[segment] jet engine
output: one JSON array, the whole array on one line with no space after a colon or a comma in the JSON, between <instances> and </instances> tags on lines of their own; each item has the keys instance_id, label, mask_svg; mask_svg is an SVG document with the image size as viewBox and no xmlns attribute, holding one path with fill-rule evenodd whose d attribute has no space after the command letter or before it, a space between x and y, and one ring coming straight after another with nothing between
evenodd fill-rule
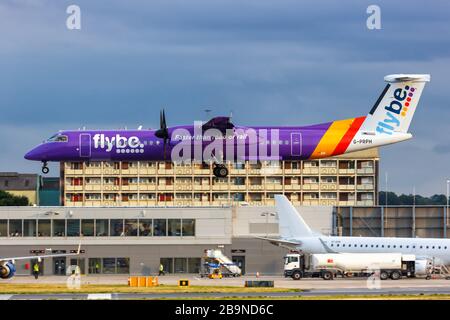
<instances>
[{"instance_id":1,"label":"jet engine","mask_svg":"<svg viewBox=\"0 0 450 320\"><path fill-rule=\"evenodd\" d=\"M11 262L7 262L0 265L0 278L3 279L8 279L14 276L16 269L15 265Z\"/></svg>"}]
</instances>

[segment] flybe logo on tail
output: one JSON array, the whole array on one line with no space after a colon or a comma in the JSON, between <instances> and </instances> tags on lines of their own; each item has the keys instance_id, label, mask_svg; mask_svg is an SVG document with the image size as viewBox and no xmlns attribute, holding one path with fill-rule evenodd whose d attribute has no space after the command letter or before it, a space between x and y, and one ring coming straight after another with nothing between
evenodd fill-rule
<instances>
[{"instance_id":1,"label":"flybe logo on tail","mask_svg":"<svg viewBox=\"0 0 450 320\"><path fill-rule=\"evenodd\" d=\"M378 132L384 134L392 135L393 131L400 126L401 122L401 118L406 116L410 107L411 101L413 96L416 89L409 86L405 86L404 88L397 88L394 92L394 98L389 105L384 107L386 111L385 119L383 121L379 121L376 130Z\"/></svg>"}]
</instances>

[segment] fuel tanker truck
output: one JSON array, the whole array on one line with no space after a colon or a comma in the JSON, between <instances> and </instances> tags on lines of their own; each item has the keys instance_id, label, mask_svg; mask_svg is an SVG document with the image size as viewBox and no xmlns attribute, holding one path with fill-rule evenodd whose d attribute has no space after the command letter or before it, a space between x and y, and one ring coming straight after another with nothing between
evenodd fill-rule
<instances>
[{"instance_id":1,"label":"fuel tanker truck","mask_svg":"<svg viewBox=\"0 0 450 320\"><path fill-rule=\"evenodd\" d=\"M388 279L397 280L403 277L414 277L419 275L423 276L430 277L433 267L431 259L417 259L415 255L404 255L400 253L341 253L319 254L308 254L290 253L285 256L284 273L284 277L291 277L295 280L299 280L302 278L321 277L325 280L332 280L335 276L339 275L344 277L349 276L369 276L377 273L382 281Z\"/></svg>"}]
</instances>

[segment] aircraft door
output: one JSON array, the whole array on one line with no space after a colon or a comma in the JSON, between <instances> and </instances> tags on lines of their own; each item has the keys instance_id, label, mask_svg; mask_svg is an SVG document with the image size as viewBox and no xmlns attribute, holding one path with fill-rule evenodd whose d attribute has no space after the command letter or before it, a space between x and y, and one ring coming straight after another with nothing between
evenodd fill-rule
<instances>
[{"instance_id":1,"label":"aircraft door","mask_svg":"<svg viewBox=\"0 0 450 320\"><path fill-rule=\"evenodd\" d=\"M79 147L80 153L80 157L91 157L91 134L86 133L82 133L79 137L80 146Z\"/></svg>"},{"instance_id":2,"label":"aircraft door","mask_svg":"<svg viewBox=\"0 0 450 320\"><path fill-rule=\"evenodd\" d=\"M302 142L301 133L299 132L292 132L291 135L291 155L294 156L301 156L302 154Z\"/></svg>"}]
</instances>

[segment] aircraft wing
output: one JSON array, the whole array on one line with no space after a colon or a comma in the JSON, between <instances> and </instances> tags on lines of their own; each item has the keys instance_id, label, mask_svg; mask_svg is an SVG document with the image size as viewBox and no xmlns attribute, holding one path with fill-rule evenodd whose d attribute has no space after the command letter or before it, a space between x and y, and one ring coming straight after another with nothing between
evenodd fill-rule
<instances>
[{"instance_id":1,"label":"aircraft wing","mask_svg":"<svg viewBox=\"0 0 450 320\"><path fill-rule=\"evenodd\" d=\"M62 257L79 255L81 250L81 244L80 244L76 253L68 253L58 254L38 255L27 256L17 257L10 257L0 258L0 262L6 261L25 260L41 258L56 257Z\"/></svg>"},{"instance_id":2,"label":"aircraft wing","mask_svg":"<svg viewBox=\"0 0 450 320\"><path fill-rule=\"evenodd\" d=\"M268 241L269 242L275 245L280 246L291 248L295 248L302 243L299 241L290 240L278 238L272 238L255 236L255 238Z\"/></svg>"}]
</instances>

